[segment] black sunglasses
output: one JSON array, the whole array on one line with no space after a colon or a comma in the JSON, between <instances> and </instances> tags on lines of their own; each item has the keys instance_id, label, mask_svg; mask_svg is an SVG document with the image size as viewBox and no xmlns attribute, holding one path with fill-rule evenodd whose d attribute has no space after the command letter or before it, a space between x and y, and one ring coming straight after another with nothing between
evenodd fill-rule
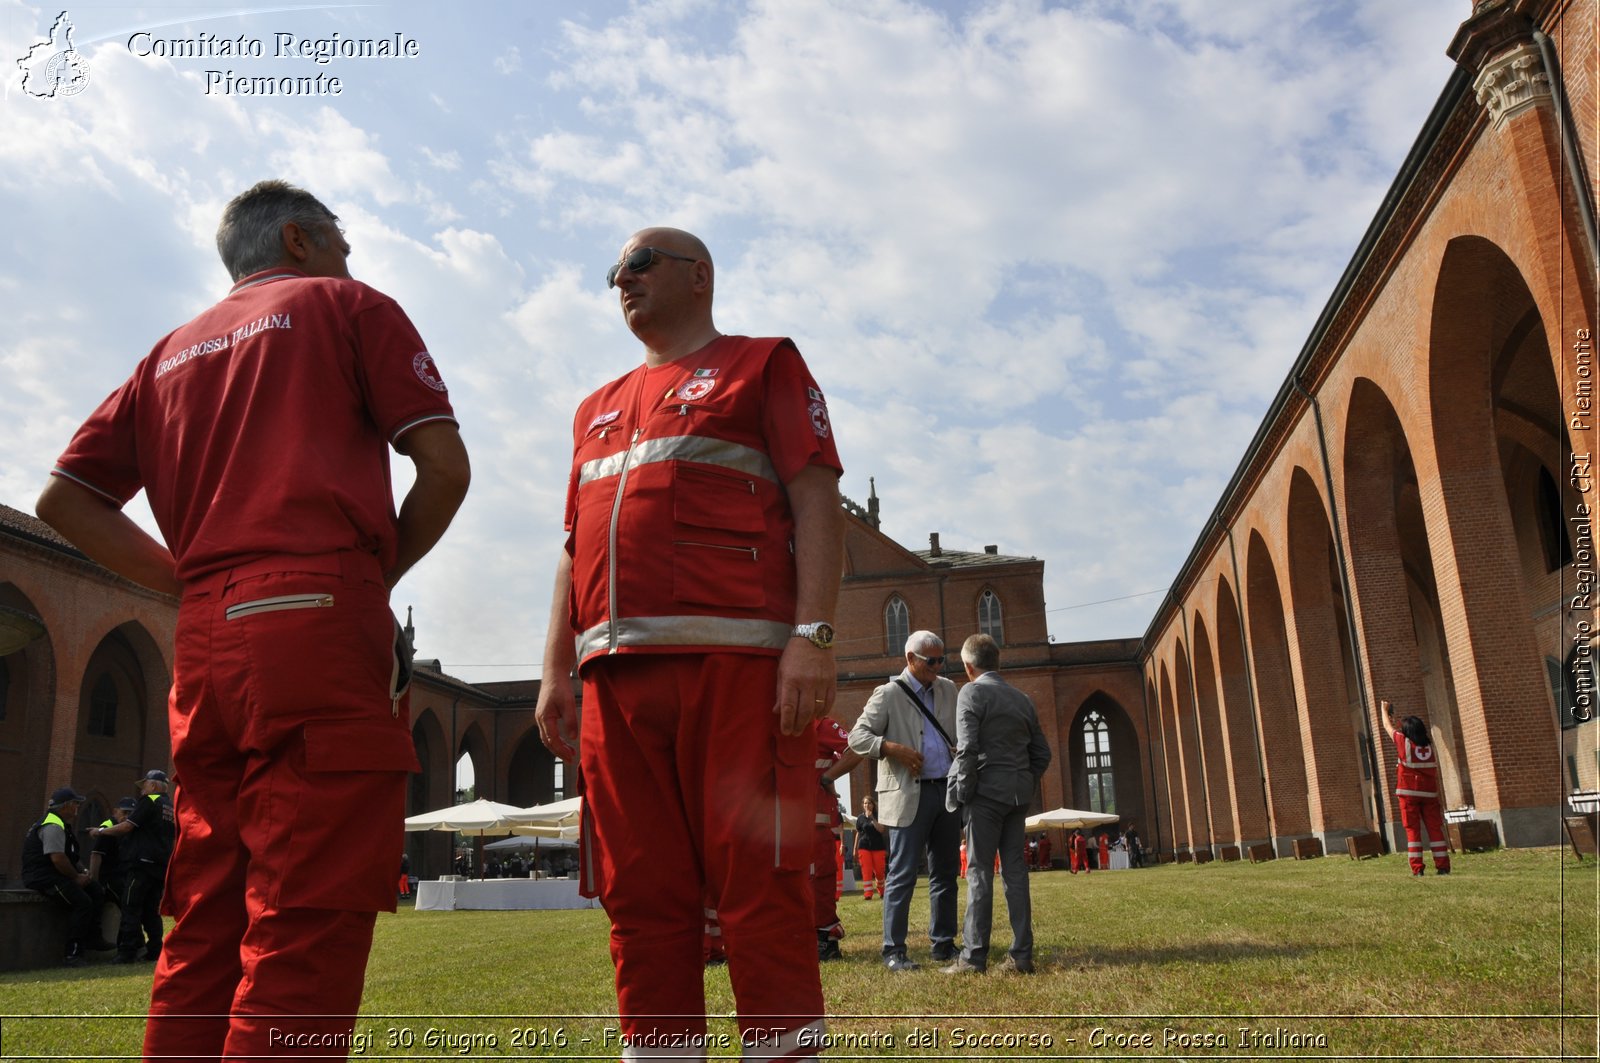
<instances>
[{"instance_id":1,"label":"black sunglasses","mask_svg":"<svg viewBox=\"0 0 1600 1063\"><path fill-rule=\"evenodd\" d=\"M691 262L698 261L694 257L673 253L656 247L639 247L631 252L622 260L610 267L606 276L608 289L615 287L615 278L624 266L632 273L642 273L654 263L656 256Z\"/></svg>"},{"instance_id":2,"label":"black sunglasses","mask_svg":"<svg viewBox=\"0 0 1600 1063\"><path fill-rule=\"evenodd\" d=\"M912 651L912 655L927 664L935 668L943 666L946 659L944 656L930 657Z\"/></svg>"}]
</instances>

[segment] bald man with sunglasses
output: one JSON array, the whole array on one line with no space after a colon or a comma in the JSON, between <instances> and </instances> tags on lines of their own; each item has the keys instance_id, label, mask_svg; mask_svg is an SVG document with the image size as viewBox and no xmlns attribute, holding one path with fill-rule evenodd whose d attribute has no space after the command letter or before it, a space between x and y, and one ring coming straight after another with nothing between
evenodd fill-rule
<instances>
[{"instance_id":1,"label":"bald man with sunglasses","mask_svg":"<svg viewBox=\"0 0 1600 1063\"><path fill-rule=\"evenodd\" d=\"M837 483L841 470L823 395L791 340L722 335L713 323L714 266L703 242L685 231L655 227L633 234L607 275L629 327L644 345L644 364L593 393L577 410L565 526L569 536L556 575L537 715L542 739L563 760L578 759L585 800L581 885L610 915L624 1059L663 1054L698 1058L706 1045L702 941L706 905L718 911L746 1059L808 1058L822 1031L823 1006L809 885L814 795L815 719L828 715L836 695L832 621L842 568L843 522ZM584 687L582 727L569 677L575 667Z\"/></svg>"}]
</instances>

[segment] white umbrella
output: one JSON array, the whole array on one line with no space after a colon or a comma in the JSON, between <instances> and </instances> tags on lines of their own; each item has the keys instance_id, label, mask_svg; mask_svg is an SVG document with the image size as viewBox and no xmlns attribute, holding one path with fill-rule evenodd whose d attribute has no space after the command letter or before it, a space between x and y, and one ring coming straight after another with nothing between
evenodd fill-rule
<instances>
[{"instance_id":1,"label":"white umbrella","mask_svg":"<svg viewBox=\"0 0 1600 1063\"><path fill-rule=\"evenodd\" d=\"M578 845L574 830L574 836L570 838L547 836L512 836L484 845L485 852L492 851L499 852L533 850L537 851L541 848L574 848Z\"/></svg>"},{"instance_id":2,"label":"white umbrella","mask_svg":"<svg viewBox=\"0 0 1600 1063\"><path fill-rule=\"evenodd\" d=\"M1112 814L1098 813L1067 808L1059 808L1027 817L1024 829L1035 830L1051 828L1072 829L1115 823L1119 821L1119 816Z\"/></svg>"},{"instance_id":3,"label":"white umbrella","mask_svg":"<svg viewBox=\"0 0 1600 1063\"><path fill-rule=\"evenodd\" d=\"M508 821L518 825L517 833L551 837L575 838L580 823L582 810L582 797L572 797L560 801L514 810L507 817Z\"/></svg>"},{"instance_id":4,"label":"white umbrella","mask_svg":"<svg viewBox=\"0 0 1600 1063\"><path fill-rule=\"evenodd\" d=\"M522 811L518 807L483 799L479 799L468 803L408 817L404 822L406 831L438 830L461 833L469 836L513 834L515 824L507 816Z\"/></svg>"}]
</instances>

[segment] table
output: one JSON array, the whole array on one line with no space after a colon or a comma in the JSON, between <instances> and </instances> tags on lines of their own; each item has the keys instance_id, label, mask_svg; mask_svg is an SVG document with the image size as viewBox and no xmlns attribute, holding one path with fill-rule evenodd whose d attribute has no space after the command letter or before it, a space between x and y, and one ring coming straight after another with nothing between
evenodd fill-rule
<instances>
[{"instance_id":1,"label":"table","mask_svg":"<svg viewBox=\"0 0 1600 1063\"><path fill-rule=\"evenodd\" d=\"M1129 859L1129 854L1125 851L1116 851L1114 850L1109 853L1109 870L1129 869L1130 865Z\"/></svg>"},{"instance_id":2,"label":"table","mask_svg":"<svg viewBox=\"0 0 1600 1063\"><path fill-rule=\"evenodd\" d=\"M415 909L420 910L541 910L599 908L599 900L580 897L576 879L539 879L520 878L461 881L436 880L419 882Z\"/></svg>"}]
</instances>

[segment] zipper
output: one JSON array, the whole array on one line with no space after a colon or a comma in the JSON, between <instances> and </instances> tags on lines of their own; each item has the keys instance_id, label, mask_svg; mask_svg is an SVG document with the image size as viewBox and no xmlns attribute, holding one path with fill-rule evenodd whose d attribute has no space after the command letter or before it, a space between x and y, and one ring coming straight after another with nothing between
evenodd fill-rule
<instances>
[{"instance_id":1,"label":"zipper","mask_svg":"<svg viewBox=\"0 0 1600 1063\"><path fill-rule=\"evenodd\" d=\"M225 608L225 619L230 621L258 613L298 609L330 607L334 605L333 595L326 593L308 593L276 596L239 603Z\"/></svg>"},{"instance_id":2,"label":"zipper","mask_svg":"<svg viewBox=\"0 0 1600 1063\"><path fill-rule=\"evenodd\" d=\"M733 545L708 543L682 540L674 540L673 545L735 552L749 555L752 560L759 560L759 548Z\"/></svg>"},{"instance_id":3,"label":"zipper","mask_svg":"<svg viewBox=\"0 0 1600 1063\"><path fill-rule=\"evenodd\" d=\"M608 653L616 653L618 641L617 621L618 611L617 586L617 538L619 514L627 479L631 466L631 456L642 432L642 426L634 430L624 457L623 468L619 476L617 488L614 498L608 534Z\"/></svg>"}]
</instances>

